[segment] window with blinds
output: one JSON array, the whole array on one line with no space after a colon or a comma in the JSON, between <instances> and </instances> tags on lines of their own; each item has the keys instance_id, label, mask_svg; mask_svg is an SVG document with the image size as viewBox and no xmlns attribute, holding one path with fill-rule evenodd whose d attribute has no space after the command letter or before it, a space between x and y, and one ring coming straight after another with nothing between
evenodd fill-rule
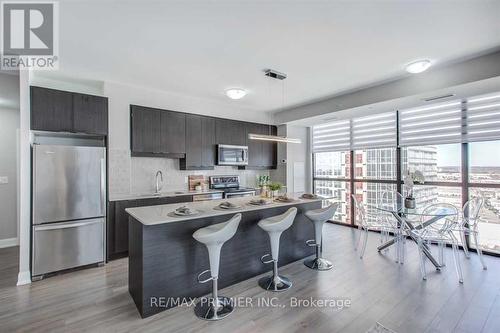
<instances>
[{"instance_id":1,"label":"window with blinds","mask_svg":"<svg viewBox=\"0 0 500 333\"><path fill-rule=\"evenodd\" d=\"M397 147L397 131L399 131L399 146L411 146L434 145L452 143L500 140L500 92L461 100L455 100L417 107L399 110L399 125L397 121L396 112L391 112L339 121L313 126L312 131L312 144L313 152L321 152L391 147Z\"/></svg>"},{"instance_id":2,"label":"window with blinds","mask_svg":"<svg viewBox=\"0 0 500 333\"><path fill-rule=\"evenodd\" d=\"M461 141L462 125L462 104L460 100L450 102L433 104L428 106L399 110L399 145L404 146L432 144L455 143Z\"/></svg>"},{"instance_id":3,"label":"window with blinds","mask_svg":"<svg viewBox=\"0 0 500 333\"><path fill-rule=\"evenodd\" d=\"M396 146L396 112L391 112L376 115L356 118L319 125L314 126L312 130L312 134L313 152L321 152L351 150L365 148L376 148Z\"/></svg>"},{"instance_id":4,"label":"window with blinds","mask_svg":"<svg viewBox=\"0 0 500 333\"><path fill-rule=\"evenodd\" d=\"M496 140L500 138L500 93L495 93L497 94L474 97L467 100L466 125L466 129L464 135L464 141L468 142Z\"/></svg>"},{"instance_id":5,"label":"window with blinds","mask_svg":"<svg viewBox=\"0 0 500 333\"><path fill-rule=\"evenodd\" d=\"M469 98L463 102L459 100L408 109L399 110L399 140L400 146L453 143L496 140L500 138L500 93L480 96Z\"/></svg>"},{"instance_id":6,"label":"window with blinds","mask_svg":"<svg viewBox=\"0 0 500 333\"><path fill-rule=\"evenodd\" d=\"M321 152L349 150L350 148L350 140L351 136L350 129L350 120L344 120L313 126L312 131L312 149L314 153Z\"/></svg>"},{"instance_id":7,"label":"window with blinds","mask_svg":"<svg viewBox=\"0 0 500 333\"><path fill-rule=\"evenodd\" d=\"M351 149L373 148L395 147L397 143L396 112L391 112L371 116L356 118L352 119L352 140Z\"/></svg>"}]
</instances>

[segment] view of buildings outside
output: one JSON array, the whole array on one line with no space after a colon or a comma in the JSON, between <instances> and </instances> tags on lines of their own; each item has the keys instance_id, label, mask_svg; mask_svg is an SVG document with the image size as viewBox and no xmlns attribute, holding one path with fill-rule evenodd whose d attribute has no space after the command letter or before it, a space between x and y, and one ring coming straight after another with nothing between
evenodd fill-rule
<instances>
[{"instance_id":1,"label":"view of buildings outside","mask_svg":"<svg viewBox=\"0 0 500 333\"><path fill-rule=\"evenodd\" d=\"M434 146L408 147L401 149L402 163L402 175L408 170L413 171L418 170L423 173L426 181L461 182L461 144L449 144ZM342 202L335 218L338 222L351 223L350 218L350 151L315 153L315 178L334 178L347 180L315 180L315 188L316 194L324 196L335 202ZM378 149L358 150L354 151L354 179L359 180L396 180L396 148L379 148ZM481 214L479 227L480 233L480 247L486 250L500 253L500 188L475 187L470 189L470 197L481 195L485 201ZM496 142L469 143L471 153L470 158L469 183L500 184L500 156L491 155L492 151L500 152L500 141ZM442 202L453 204L460 209L462 200L460 186L447 186L419 185L415 187L414 194L418 207L425 207L431 204ZM379 204L384 191L396 191L396 184L355 181L353 191L356 197L368 206L367 212L374 215L380 212L370 207Z\"/></svg>"}]
</instances>

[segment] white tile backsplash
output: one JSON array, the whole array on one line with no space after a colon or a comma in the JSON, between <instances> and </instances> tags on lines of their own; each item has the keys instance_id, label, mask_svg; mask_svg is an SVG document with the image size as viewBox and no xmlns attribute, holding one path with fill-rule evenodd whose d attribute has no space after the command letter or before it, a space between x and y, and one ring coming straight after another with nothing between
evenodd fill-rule
<instances>
[{"instance_id":1,"label":"white tile backsplash","mask_svg":"<svg viewBox=\"0 0 500 333\"><path fill-rule=\"evenodd\" d=\"M216 166L214 170L183 171L179 169L179 160L166 158L152 157L131 157L129 150L110 149L109 154L109 191L111 199L115 195L151 193L155 188L155 175L158 170L162 171L163 175L163 191L168 191L187 190L188 187L187 180L188 175L240 175L241 186L252 187L257 187L256 181L257 175L269 175L269 171L263 170L238 170L237 167L225 166Z\"/></svg>"},{"instance_id":2,"label":"white tile backsplash","mask_svg":"<svg viewBox=\"0 0 500 333\"><path fill-rule=\"evenodd\" d=\"M108 162L109 168L108 173L109 193L110 197L116 194L130 194L130 181L131 177L130 162L130 151L121 149L109 149L108 156L109 160Z\"/></svg>"}]
</instances>

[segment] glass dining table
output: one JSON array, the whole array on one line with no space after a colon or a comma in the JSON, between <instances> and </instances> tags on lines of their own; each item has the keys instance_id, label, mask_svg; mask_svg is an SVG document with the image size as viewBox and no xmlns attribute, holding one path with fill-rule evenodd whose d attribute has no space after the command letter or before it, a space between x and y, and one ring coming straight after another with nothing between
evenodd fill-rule
<instances>
[{"instance_id":1,"label":"glass dining table","mask_svg":"<svg viewBox=\"0 0 500 333\"><path fill-rule=\"evenodd\" d=\"M425 207L413 209L411 209L394 205L382 205L378 206L374 206L374 208L382 212L392 214L396 220L399 228L403 228L403 234L405 234L416 243L418 243L417 236L415 230L426 227L446 217L457 215L457 211L446 207L440 207L434 210L425 210ZM433 256L430 250L426 244L423 245L423 251L426 256L431 262L437 270L441 270L441 266ZM378 248L379 252L395 244L397 240L394 238L382 244ZM412 221L412 217L420 219L421 222Z\"/></svg>"}]
</instances>

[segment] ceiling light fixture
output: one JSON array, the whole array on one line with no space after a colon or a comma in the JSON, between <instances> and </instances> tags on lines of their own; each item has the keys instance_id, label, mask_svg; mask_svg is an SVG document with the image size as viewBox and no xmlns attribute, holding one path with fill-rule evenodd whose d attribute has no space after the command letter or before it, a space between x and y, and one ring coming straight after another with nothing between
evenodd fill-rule
<instances>
[{"instance_id":1,"label":"ceiling light fixture","mask_svg":"<svg viewBox=\"0 0 500 333\"><path fill-rule=\"evenodd\" d=\"M286 143L296 143L300 144L301 140L300 139L284 137L275 135L271 135L257 134L251 133L247 135L249 139L254 140L268 141ZM282 81L281 89L282 96L282 109L284 109L285 101L285 88L284 81L287 77L287 74L271 69L264 70L265 77L266 76L274 80Z\"/></svg>"},{"instance_id":2,"label":"ceiling light fixture","mask_svg":"<svg viewBox=\"0 0 500 333\"><path fill-rule=\"evenodd\" d=\"M257 134L249 134L248 137L252 140L271 141L275 142L292 143L301 143L300 139L291 138L276 136Z\"/></svg>"},{"instance_id":3,"label":"ceiling light fixture","mask_svg":"<svg viewBox=\"0 0 500 333\"><path fill-rule=\"evenodd\" d=\"M431 61L426 59L425 60L421 60L415 61L407 65L405 69L409 73L415 74L424 72L426 70L431 66Z\"/></svg>"},{"instance_id":4,"label":"ceiling light fixture","mask_svg":"<svg viewBox=\"0 0 500 333\"><path fill-rule=\"evenodd\" d=\"M225 91L226 96L230 98L230 99L237 100L243 98L247 93L244 89L240 88L230 88Z\"/></svg>"}]
</instances>

